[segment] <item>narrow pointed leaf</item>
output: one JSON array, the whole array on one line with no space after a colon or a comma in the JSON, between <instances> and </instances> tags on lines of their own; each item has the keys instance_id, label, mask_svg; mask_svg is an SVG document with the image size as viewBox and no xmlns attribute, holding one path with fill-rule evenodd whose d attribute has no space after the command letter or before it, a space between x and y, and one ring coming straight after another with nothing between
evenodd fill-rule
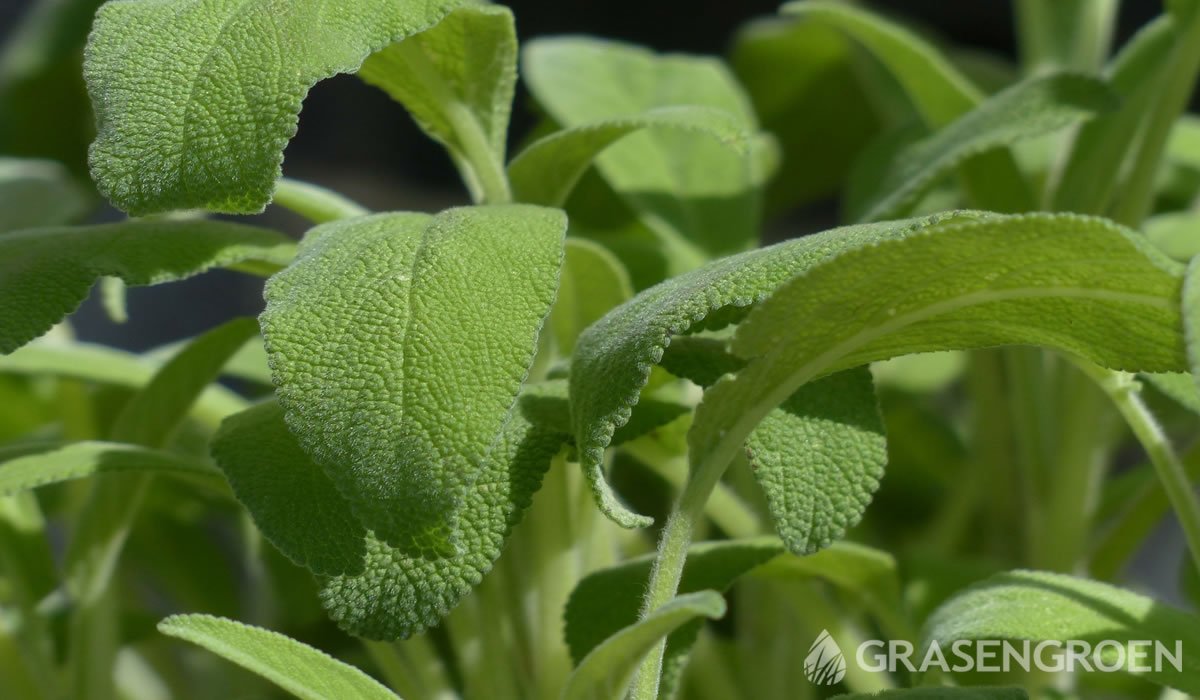
<instances>
[{"instance_id":1,"label":"narrow pointed leaf","mask_svg":"<svg viewBox=\"0 0 1200 700\"><path fill-rule=\"evenodd\" d=\"M152 447L165 447L179 425L209 384L215 381L225 363L258 332L257 322L249 318L239 318L221 325L194 339L159 369L149 383L132 397L117 416L111 429L113 440Z\"/></svg>"},{"instance_id":2,"label":"narrow pointed leaf","mask_svg":"<svg viewBox=\"0 0 1200 700\"><path fill-rule=\"evenodd\" d=\"M53 161L9 158L0 157L0 234L25 228L68 224L87 212L88 197L85 191L73 181L68 171L61 165Z\"/></svg>"},{"instance_id":3,"label":"narrow pointed leaf","mask_svg":"<svg viewBox=\"0 0 1200 700\"><path fill-rule=\"evenodd\" d=\"M159 473L201 478L207 480L219 479L219 472L208 462L177 453L120 443L88 441L71 444L19 457L0 463L0 497L48 485L98 475L123 472Z\"/></svg>"},{"instance_id":4,"label":"narrow pointed leaf","mask_svg":"<svg viewBox=\"0 0 1200 700\"><path fill-rule=\"evenodd\" d=\"M358 669L333 658L323 652L278 633L215 616L194 614L169 616L158 624L158 630L163 634L193 643L270 681L301 700L398 700L398 696Z\"/></svg>"},{"instance_id":5,"label":"narrow pointed leaf","mask_svg":"<svg viewBox=\"0 0 1200 700\"><path fill-rule=\"evenodd\" d=\"M894 218L903 214L940 178L971 157L999 147L1011 145L1025 139L1053 132L1115 108L1118 100L1103 82L1083 75L1061 74L1025 81L989 98L972 110L929 137L903 149L895 155L862 219L879 220Z\"/></svg>"},{"instance_id":6,"label":"narrow pointed leaf","mask_svg":"<svg viewBox=\"0 0 1200 700\"><path fill-rule=\"evenodd\" d=\"M605 179L657 234L691 250L693 257L740 251L758 236L757 168L753 154L697 133L657 129L630 134L601 154L595 164ZM752 109L733 76L721 62L712 58L677 55L660 56L639 47L587 38L538 39L526 45L523 57L523 75L532 93L553 120L565 128L579 127L600 121L636 119L653 108L691 106L723 110L748 133L758 130Z\"/></svg>"},{"instance_id":7,"label":"narrow pointed leaf","mask_svg":"<svg viewBox=\"0 0 1200 700\"><path fill-rule=\"evenodd\" d=\"M711 325L726 325L744 316L748 307L766 298L790 278L839 253L925 227L943 219L936 218L884 223L841 228L720 260L694 271L677 277L645 291L607 315L582 334L577 345L570 376L571 412L580 458L602 511L624 527L643 527L650 521L623 506L605 482L601 467L603 454L615 430L627 421L654 364L658 362L674 336ZM978 215L966 213L951 216L971 218Z\"/></svg>"},{"instance_id":8,"label":"narrow pointed leaf","mask_svg":"<svg viewBox=\"0 0 1200 700\"><path fill-rule=\"evenodd\" d=\"M532 359L538 333L557 288L565 221L561 212L526 205L452 209L438 215L389 214L326 224L310 233L295 264L272 279L266 289L267 307L261 319L280 400L293 433L351 503L358 518L381 539L406 550L446 556L456 553L457 512L478 475L478 469L502 429Z\"/></svg>"},{"instance_id":9,"label":"narrow pointed leaf","mask_svg":"<svg viewBox=\"0 0 1200 700\"><path fill-rule=\"evenodd\" d=\"M699 135L706 136L737 151L747 149L749 137L744 123L733 115L720 109L697 106L677 106L652 109L642 114L579 125L553 133L531 144L518 155L509 166L509 174L517 201L550 206L562 206L577 182L600 154L629 135L648 129L669 129L695 132Z\"/></svg>"},{"instance_id":10,"label":"narrow pointed leaf","mask_svg":"<svg viewBox=\"0 0 1200 700\"><path fill-rule=\"evenodd\" d=\"M315 83L336 74L356 71L370 54L436 24L455 3L443 0L352 0L335 3L294 0L237 2L168 0L163 2L108 2L99 10L88 45L84 70L97 119L98 135L89 155L93 175L102 193L121 209L136 215L179 209L201 208L230 213L257 213L268 203L281 167L283 148L294 134L302 100Z\"/></svg>"},{"instance_id":11,"label":"narrow pointed leaf","mask_svg":"<svg viewBox=\"0 0 1200 700\"><path fill-rule=\"evenodd\" d=\"M1109 639L1124 647L1125 669L1151 682L1177 689L1193 695L1200 693L1200 661L1187 652L1200 647L1200 616L1159 603L1147 597L1097 581L1046 572L1014 571L990 578L951 598L931 615L922 634L925 645L935 641L947 648L957 640L1029 640L1033 642L1079 640L1095 645ZM1169 654L1178 655L1179 671L1167 659L1155 670L1153 641L1162 643ZM1105 664L1115 664L1117 651L1111 648L1098 650ZM1140 659L1129 644L1138 640L1145 640L1140 649L1151 656ZM1137 670L1137 666L1147 666L1150 670Z\"/></svg>"},{"instance_id":12,"label":"narrow pointed leaf","mask_svg":"<svg viewBox=\"0 0 1200 700\"><path fill-rule=\"evenodd\" d=\"M791 552L808 555L830 545L860 520L881 480L887 459L887 443L870 372L865 366L826 377L800 388L759 423L746 442L746 451L756 479L766 494L775 528Z\"/></svg>"},{"instance_id":13,"label":"narrow pointed leaf","mask_svg":"<svg viewBox=\"0 0 1200 700\"><path fill-rule=\"evenodd\" d=\"M459 6L433 27L373 55L363 65L358 75L365 81L380 88L406 107L425 133L446 146L478 201L493 187L503 187L502 165L505 159L506 138L516 78L517 40L511 11L502 6L481 3Z\"/></svg>"},{"instance_id":14,"label":"narrow pointed leaf","mask_svg":"<svg viewBox=\"0 0 1200 700\"><path fill-rule=\"evenodd\" d=\"M900 235L845 253L791 280L753 310L737 330L732 346L734 352L753 361L734 377L724 379L705 393L690 434L690 454L707 465L726 465L736 452L735 436L749 434L761 419L805 383L841 369L909 353L1015 344L1039 345L1069 353L1111 368L1133 371L1179 371L1185 367L1183 329L1178 307L1182 284L1181 267L1154 249L1139 235L1105 220L1070 215L1027 215L948 224Z\"/></svg>"},{"instance_id":15,"label":"narrow pointed leaf","mask_svg":"<svg viewBox=\"0 0 1200 700\"><path fill-rule=\"evenodd\" d=\"M264 229L223 222L189 221L185 222L133 222L86 227L29 229L0 235L0 354L7 354L49 330L55 324L75 309L86 297L93 284L102 276L116 276L130 286L154 284L187 278L212 268L254 261L264 263L268 270L289 263L295 246L283 235Z\"/></svg>"},{"instance_id":16,"label":"narrow pointed leaf","mask_svg":"<svg viewBox=\"0 0 1200 700\"><path fill-rule=\"evenodd\" d=\"M661 640L674 630L696 618L716 619L723 616L726 608L724 599L715 591L704 591L679 596L632 625L623 629L592 650L581 662L569 678L560 697L564 700L617 700L624 695L637 666L645 655Z\"/></svg>"}]
</instances>

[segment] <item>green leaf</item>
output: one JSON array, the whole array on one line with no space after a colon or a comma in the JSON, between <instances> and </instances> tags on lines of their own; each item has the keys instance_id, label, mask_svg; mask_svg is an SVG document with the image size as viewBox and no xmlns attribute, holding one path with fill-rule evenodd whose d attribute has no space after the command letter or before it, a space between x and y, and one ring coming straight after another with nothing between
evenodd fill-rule
<instances>
[{"instance_id":1,"label":"green leaf","mask_svg":"<svg viewBox=\"0 0 1200 700\"><path fill-rule=\"evenodd\" d=\"M565 216L555 210L516 205L452 209L437 215L387 214L326 224L311 231L294 264L268 282L262 324L280 401L292 431L353 507L357 518L380 538L404 550L445 556L457 553L458 508L474 485L477 471L502 428L533 357L538 332L554 298L562 255Z\"/></svg>"},{"instance_id":2,"label":"green leaf","mask_svg":"<svg viewBox=\"0 0 1200 700\"><path fill-rule=\"evenodd\" d=\"M1182 406L1195 413L1200 414L1200 390L1196 381L1190 373L1149 373L1140 375L1140 379L1145 381Z\"/></svg>"},{"instance_id":3,"label":"green leaf","mask_svg":"<svg viewBox=\"0 0 1200 700\"><path fill-rule=\"evenodd\" d=\"M1187 266L1182 293L1182 314L1184 334L1186 341L1186 351L1188 363L1188 368L1193 378L1200 377L1200 256L1196 256Z\"/></svg>"},{"instance_id":4,"label":"green leaf","mask_svg":"<svg viewBox=\"0 0 1200 700\"><path fill-rule=\"evenodd\" d=\"M52 226L70 223L86 213L90 203L87 193L71 179L70 175L64 167L52 161L0 157L0 234L16 230L38 226Z\"/></svg>"},{"instance_id":5,"label":"green leaf","mask_svg":"<svg viewBox=\"0 0 1200 700\"><path fill-rule=\"evenodd\" d=\"M760 578L779 579L813 578L825 581L859 601L876 617L891 618L903 614L904 607L896 561L888 552L844 540L836 542L819 552L806 556L778 556L754 570L753 575Z\"/></svg>"},{"instance_id":6,"label":"green leaf","mask_svg":"<svg viewBox=\"0 0 1200 700\"><path fill-rule=\"evenodd\" d=\"M386 0L351 0L334 4L326 2L253 0L229 4L223 0L170 1L158 2L109 2L98 11L86 53L85 74L96 115L98 135L91 151L92 174L102 193L121 209L136 215L179 209L201 208L230 213L258 213L268 202L280 174L283 148L295 132L302 99L316 82L336 74L356 71L370 54L436 24L456 3L451 1L405 2Z\"/></svg>"},{"instance_id":7,"label":"green leaf","mask_svg":"<svg viewBox=\"0 0 1200 700\"><path fill-rule=\"evenodd\" d=\"M776 531L793 553L811 554L842 538L848 528L858 523L879 484L887 459L887 444L870 371L863 367L838 373L803 386L761 421L746 442L746 450L757 481L764 489Z\"/></svg>"},{"instance_id":8,"label":"green leaf","mask_svg":"<svg viewBox=\"0 0 1200 700\"><path fill-rule=\"evenodd\" d=\"M1170 654L1176 654L1176 642L1183 647L1178 672L1166 658L1158 671L1141 672L1129 667L1125 669L1151 682L1193 694L1200 693L1200 661L1185 650L1200 648L1200 617L1156 602L1149 598L1107 584L1060 574L1028 571L1014 571L995 576L962 592L945 603L931 616L922 635L926 644L936 642L945 647L958 640L1029 640L1033 642L1079 640L1095 645L1104 640L1112 640L1128 649L1128 643L1139 640L1162 642ZM1100 648L1101 658L1108 664L1115 663L1116 651ZM1127 652L1124 656L1127 663L1137 655ZM1153 648L1148 666L1153 667Z\"/></svg>"},{"instance_id":9,"label":"green leaf","mask_svg":"<svg viewBox=\"0 0 1200 700\"><path fill-rule=\"evenodd\" d=\"M909 353L1015 344L1039 345L1072 354L1110 368L1134 371L1179 371L1185 366L1178 302L1182 282L1179 265L1154 250L1140 235L1099 218L1038 214L946 223L912 231L885 229L870 241L794 278L753 310L738 328L732 344L733 352L753 360L733 378L726 378L705 393L689 437L694 469L723 469L758 422L805 383L842 369Z\"/></svg>"},{"instance_id":10,"label":"green leaf","mask_svg":"<svg viewBox=\"0 0 1200 700\"><path fill-rule=\"evenodd\" d=\"M723 110L699 106L668 106L648 110L644 113L583 124L555 132L530 144L513 160L508 169L515 197L519 201L550 206L562 206L578 181L601 153L631 134L650 129L669 129L707 136L737 152L747 152L749 138L744 121Z\"/></svg>"},{"instance_id":11,"label":"green leaf","mask_svg":"<svg viewBox=\"0 0 1200 700\"><path fill-rule=\"evenodd\" d=\"M519 408L526 419L539 428L566 436L571 435L572 425L567 381L559 379L527 385L518 400ZM615 446L641 437L673 421L691 410L690 406L671 401L644 397L634 408L629 420L614 433L611 444Z\"/></svg>"},{"instance_id":12,"label":"green leaf","mask_svg":"<svg viewBox=\"0 0 1200 700\"><path fill-rule=\"evenodd\" d=\"M1027 74L1040 74L1060 70L1093 72L1102 65L1111 47L1113 30L1119 6L1119 0L1018 0L1015 7L1021 58Z\"/></svg>"},{"instance_id":13,"label":"green leaf","mask_svg":"<svg viewBox=\"0 0 1200 700\"><path fill-rule=\"evenodd\" d=\"M951 688L945 687L923 687L921 688L885 690L877 693L853 693L834 696L834 700L1025 700L1029 697L1026 691L1020 688L992 687Z\"/></svg>"},{"instance_id":14,"label":"green leaf","mask_svg":"<svg viewBox=\"0 0 1200 700\"><path fill-rule=\"evenodd\" d=\"M749 306L771 295L782 283L836 254L913 229L917 230L943 220L935 217L929 219L864 225L833 230L719 260L693 272L682 275L644 291L591 326L579 339L570 374L571 411L581 464L586 471L601 510L624 527L645 527L650 520L624 508L603 478L602 457L614 431L626 423L654 364L658 362L673 336L712 325L722 325L738 319ZM977 214L960 214L953 217L973 217Z\"/></svg>"},{"instance_id":15,"label":"green leaf","mask_svg":"<svg viewBox=\"0 0 1200 700\"><path fill-rule=\"evenodd\" d=\"M295 247L284 235L264 229L216 221L156 222L145 221L82 227L31 229L0 235L0 337L0 354L7 354L49 330L84 300L92 286L101 276L116 276L130 286L155 284L190 277L211 268L255 261L276 267L288 264Z\"/></svg>"},{"instance_id":16,"label":"green leaf","mask_svg":"<svg viewBox=\"0 0 1200 700\"><path fill-rule=\"evenodd\" d=\"M1183 263L1190 261L1195 255L1200 254L1200 238L1195 234L1200 227L1200 214L1188 211L1166 213L1150 218L1143 224L1142 229L1148 239L1163 252L1171 258Z\"/></svg>"},{"instance_id":17,"label":"green leaf","mask_svg":"<svg viewBox=\"0 0 1200 700\"><path fill-rule=\"evenodd\" d=\"M265 537L292 561L320 575L359 574L363 571L367 530L353 516L345 499L339 495L324 472L308 458L284 423L282 410L277 402L269 401L227 418L212 442L212 455L225 474L236 496L247 508Z\"/></svg>"},{"instance_id":18,"label":"green leaf","mask_svg":"<svg viewBox=\"0 0 1200 700\"><path fill-rule=\"evenodd\" d=\"M407 638L437 623L483 578L499 555L505 539L529 505L551 461L562 445L565 437L534 428L516 411L483 464L477 465L475 487L465 494L460 533L461 552L450 557L430 558L391 547L361 525L353 516L350 503L340 495L325 471L312 461L286 426L276 403L265 403L226 420L213 444L213 455L264 536L291 560L329 578L321 595L332 617L348 632L373 639Z\"/></svg>"},{"instance_id":19,"label":"green leaf","mask_svg":"<svg viewBox=\"0 0 1200 700\"><path fill-rule=\"evenodd\" d=\"M397 700L397 696L360 670L307 645L275 632L212 616L195 614L170 616L157 624L160 633L196 644L270 681L284 690L303 700Z\"/></svg>"},{"instance_id":20,"label":"green leaf","mask_svg":"<svg viewBox=\"0 0 1200 700\"><path fill-rule=\"evenodd\" d=\"M368 58L358 73L363 80L383 90L406 107L419 126L431 137L445 145L477 202L508 200L508 190L503 171L508 125L516 80L517 40L511 10L501 6L473 2L456 8L439 23L405 41L390 46Z\"/></svg>"},{"instance_id":21,"label":"green leaf","mask_svg":"<svg viewBox=\"0 0 1200 700\"><path fill-rule=\"evenodd\" d=\"M153 447L165 447L196 401L208 385L216 379L225 363L259 331L254 319L239 318L217 327L193 340L156 372L152 380L128 401L117 416L111 429L112 438L117 441Z\"/></svg>"},{"instance_id":22,"label":"green leaf","mask_svg":"<svg viewBox=\"0 0 1200 700\"><path fill-rule=\"evenodd\" d=\"M784 4L781 12L842 31L875 57L908 98L928 129L936 131L972 110L984 100L984 94L934 47L904 27L843 3L826 0L806 0ZM964 181L974 206L1000 212L1021 212L1036 208L1029 189L1009 152L979 155L963 166Z\"/></svg>"},{"instance_id":23,"label":"green leaf","mask_svg":"<svg viewBox=\"0 0 1200 700\"><path fill-rule=\"evenodd\" d=\"M47 485L98 475L123 472L150 472L201 478L208 481L219 478L219 472L208 462L174 452L111 442L86 441L69 444L13 459L0 463L0 495L5 496Z\"/></svg>"},{"instance_id":24,"label":"green leaf","mask_svg":"<svg viewBox=\"0 0 1200 700\"><path fill-rule=\"evenodd\" d=\"M471 516L462 518L459 536L461 553L437 560L408 554L369 534L366 543L365 571L360 575L341 575L328 581L320 597L334 619L350 633L374 639L406 638L435 624L477 585L499 555L505 539L529 506L550 463L562 446L563 436L534 429L516 411L496 444L479 469L475 485L464 497L463 511Z\"/></svg>"},{"instance_id":25,"label":"green leaf","mask_svg":"<svg viewBox=\"0 0 1200 700\"><path fill-rule=\"evenodd\" d=\"M1116 107L1117 99L1104 83L1093 78L1071 74L1059 74L1024 81L984 101L980 105L929 137L907 147L898 152L881 178L876 192L862 217L866 220L885 220L902 215L940 178L971 157L993 149L1056 131Z\"/></svg>"},{"instance_id":26,"label":"green leaf","mask_svg":"<svg viewBox=\"0 0 1200 700\"><path fill-rule=\"evenodd\" d=\"M717 619L725 614L725 600L715 591L703 591L677 597L630 626L624 628L595 648L582 660L568 679L561 696L562 700L616 700L624 696L636 668L644 656L661 640L677 628L697 618Z\"/></svg>"},{"instance_id":27,"label":"green leaf","mask_svg":"<svg viewBox=\"0 0 1200 700\"><path fill-rule=\"evenodd\" d=\"M653 562L653 556L644 556L589 574L577 584L568 601L565 611L565 638L573 659L578 663L606 640L637 621ZM749 539L699 543L690 547L679 587L681 595L704 590L724 592L742 575L772 560L787 551L775 536ZM685 653L694 641L699 627L675 631L668 641L668 656L681 645Z\"/></svg>"},{"instance_id":28,"label":"green leaf","mask_svg":"<svg viewBox=\"0 0 1200 700\"><path fill-rule=\"evenodd\" d=\"M562 272L557 296L549 318L549 324L560 354L567 356L572 353L578 336L589 326L613 308L628 300L633 294L632 286L627 272L618 259L604 248L585 239L567 238Z\"/></svg>"},{"instance_id":29,"label":"green leaf","mask_svg":"<svg viewBox=\"0 0 1200 700\"><path fill-rule=\"evenodd\" d=\"M599 172L656 233L700 262L706 256L743 250L757 237L760 212L756 189L758 176L753 154L697 133L681 133L677 130L653 129L630 134L598 156L596 162ZM524 50L523 76L536 99L555 121L568 129L602 121L634 119L655 108L685 106L709 107L725 111L746 133L758 130L751 106L724 64L711 58L676 55L660 56L638 47L586 38L535 39Z\"/></svg>"},{"instance_id":30,"label":"green leaf","mask_svg":"<svg viewBox=\"0 0 1200 700\"><path fill-rule=\"evenodd\" d=\"M781 211L835 194L845 180L856 155L880 128L880 121L856 73L854 63L854 47L839 30L817 23L775 18L750 22L738 31L729 54L730 65L749 96L765 130L776 136L783 157L779 172L767 188L768 209Z\"/></svg>"},{"instance_id":31,"label":"green leaf","mask_svg":"<svg viewBox=\"0 0 1200 700\"><path fill-rule=\"evenodd\" d=\"M746 361L728 351L728 341L702 336L684 336L674 339L664 350L658 363L668 372L678 377L686 379L702 387L708 387L720 380L726 374L734 373L746 365Z\"/></svg>"}]
</instances>

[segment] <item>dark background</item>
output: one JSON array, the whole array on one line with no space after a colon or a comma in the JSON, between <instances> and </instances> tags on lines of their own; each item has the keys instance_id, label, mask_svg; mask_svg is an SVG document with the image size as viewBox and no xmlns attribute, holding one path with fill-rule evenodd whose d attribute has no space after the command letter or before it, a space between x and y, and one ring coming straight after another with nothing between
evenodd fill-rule
<instances>
[{"instance_id":1,"label":"dark background","mask_svg":"<svg viewBox=\"0 0 1200 700\"><path fill-rule=\"evenodd\" d=\"M298 135L287 149L284 170L290 176L334 188L376 210L435 210L466 201L466 195L443 149L422 134L397 103L352 76L340 76L317 84L304 104ZM516 0L504 3L513 9L522 40L544 35L585 33L647 45L659 50L723 54L736 29L750 19L775 14L782 0L678 0ZM110 322L93 297L72 320L79 337L138 351L191 336L235 315L254 315L261 309L261 280L219 271L177 284L128 291L129 321L122 326ZM879 0L867 4L878 10L900 15L952 43L1015 57L1011 0ZM1125 0L1122 5L1118 42L1161 11L1161 0ZM791 219L771 235L796 235L831 225L833 209L818 210ZM0 42L15 29L34 0L0 0ZM533 118L523 91L519 86L510 138L517 142L532 126ZM303 223L271 209L261 223L300 234ZM36 93L23 98L57 104L55 95ZM119 212L102 209L97 218L119 218ZM84 146L72 145L81 164ZM9 151L26 151L19 140ZM87 109L85 104L62 109Z\"/></svg>"}]
</instances>

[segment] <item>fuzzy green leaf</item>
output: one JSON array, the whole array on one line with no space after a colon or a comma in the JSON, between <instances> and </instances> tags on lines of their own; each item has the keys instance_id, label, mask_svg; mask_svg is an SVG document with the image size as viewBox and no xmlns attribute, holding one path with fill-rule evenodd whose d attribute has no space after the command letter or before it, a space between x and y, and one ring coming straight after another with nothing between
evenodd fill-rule
<instances>
[{"instance_id":1,"label":"fuzzy green leaf","mask_svg":"<svg viewBox=\"0 0 1200 700\"><path fill-rule=\"evenodd\" d=\"M289 559L319 575L357 574L362 572L367 530L353 517L348 504L337 492L324 472L308 458L284 423L282 410L277 402L269 401L227 418L214 438L211 447L213 457L224 472L236 496L247 508L265 537Z\"/></svg>"},{"instance_id":2,"label":"fuzzy green leaf","mask_svg":"<svg viewBox=\"0 0 1200 700\"><path fill-rule=\"evenodd\" d=\"M1056 131L1116 107L1117 99L1104 83L1094 78L1071 74L1060 74L1026 80L991 97L931 136L900 150L882 175L877 190L861 218L865 220L885 220L902 215L940 178L972 156L1026 139Z\"/></svg>"},{"instance_id":3,"label":"fuzzy green leaf","mask_svg":"<svg viewBox=\"0 0 1200 700\"><path fill-rule=\"evenodd\" d=\"M990 578L953 597L936 610L927 622L922 636L926 645L935 641L945 648L957 640L1029 640L1036 643L1045 640L1081 640L1095 645L1104 640L1112 640L1126 646L1125 663L1149 664L1151 671L1139 671L1129 666L1125 668L1151 682L1178 689L1193 695L1200 693L1200 661L1186 651L1200 648L1200 616L1164 605L1144 596L1099 582L1060 574L1028 571L1013 571ZM1140 647L1151 655L1148 661L1129 650L1128 643L1137 640L1163 642L1169 654L1177 654L1176 643L1182 645L1181 670L1177 670L1165 658L1159 670L1153 670L1153 648ZM1106 664L1114 664L1116 652L1112 648L1099 650Z\"/></svg>"},{"instance_id":4,"label":"fuzzy green leaf","mask_svg":"<svg viewBox=\"0 0 1200 700\"><path fill-rule=\"evenodd\" d=\"M593 649L580 663L568 679L561 695L562 700L617 700L624 696L636 668L644 656L662 639L681 626L698 618L716 619L724 615L726 607L724 599L715 591L703 591L680 596L651 612L644 618L621 630Z\"/></svg>"},{"instance_id":5,"label":"fuzzy green leaf","mask_svg":"<svg viewBox=\"0 0 1200 700\"><path fill-rule=\"evenodd\" d=\"M847 529L858 523L879 484L887 459L886 440L870 371L863 367L838 373L803 386L761 421L746 441L746 450L757 481L763 487L776 530L792 552L810 555L844 536Z\"/></svg>"},{"instance_id":6,"label":"fuzzy green leaf","mask_svg":"<svg viewBox=\"0 0 1200 700\"><path fill-rule=\"evenodd\" d=\"M521 412L534 426L557 433L571 435L572 424L568 394L568 384L566 380L551 380L526 386L518 400ZM610 444L616 446L643 436L691 411L691 407L676 402L643 397L633 409L629 421L615 431Z\"/></svg>"},{"instance_id":7,"label":"fuzzy green leaf","mask_svg":"<svg viewBox=\"0 0 1200 700\"><path fill-rule=\"evenodd\" d=\"M747 151L749 136L743 121L723 110L698 106L677 106L652 109L642 114L584 124L553 133L529 145L509 164L509 175L517 201L550 206L562 206L575 185L600 154L629 135L648 129L669 129L694 132L712 138L736 151Z\"/></svg>"},{"instance_id":8,"label":"fuzzy green leaf","mask_svg":"<svg viewBox=\"0 0 1200 700\"><path fill-rule=\"evenodd\" d=\"M461 553L438 560L409 555L368 534L364 573L339 576L328 581L320 597L336 622L352 634L375 639L407 638L435 624L476 586L498 557L509 532L520 521L553 458L559 451L566 437L533 428L516 411L491 452L479 469L474 488L464 496L463 511L472 515L462 519L459 535Z\"/></svg>"},{"instance_id":9,"label":"fuzzy green leaf","mask_svg":"<svg viewBox=\"0 0 1200 700\"><path fill-rule=\"evenodd\" d=\"M295 263L270 281L266 289L267 307L261 319L280 400L292 431L352 505L359 520L383 540L405 550L446 556L457 553L457 513L505 421L530 364L540 328L555 297L566 221L561 212L529 206L457 208L435 215L387 214L326 224L311 231Z\"/></svg>"},{"instance_id":10,"label":"fuzzy green leaf","mask_svg":"<svg viewBox=\"0 0 1200 700\"><path fill-rule=\"evenodd\" d=\"M86 441L71 444L19 457L0 463L0 497L48 485L98 475L123 472L145 472L197 477L207 480L219 479L219 472L210 464L205 461L177 453L110 442Z\"/></svg>"},{"instance_id":11,"label":"fuzzy green leaf","mask_svg":"<svg viewBox=\"0 0 1200 700\"><path fill-rule=\"evenodd\" d=\"M705 393L690 434L690 454L705 467L728 464L737 451L736 436L746 436L770 411L807 382L848 367L909 353L1015 344L1039 345L1063 351L1111 368L1135 371L1179 371L1186 366L1178 305L1182 281L1180 266L1154 249L1139 235L1105 220L1071 215L1026 215L947 224L884 236L798 275L753 310L735 333L732 351L752 361L734 377L724 379Z\"/></svg>"},{"instance_id":12,"label":"fuzzy green leaf","mask_svg":"<svg viewBox=\"0 0 1200 700\"><path fill-rule=\"evenodd\" d=\"M700 256L743 250L758 235L759 205L756 190L759 173L753 154L700 134L682 133L677 130L653 129L630 134L600 154L596 161L599 172L659 235ZM586 38L535 39L524 50L523 76L537 100L556 122L569 129L602 121L638 119L648 111L660 107L697 106L722 110L747 133L758 130L751 106L727 68L716 59L677 55L660 56L638 47Z\"/></svg>"},{"instance_id":13,"label":"fuzzy green leaf","mask_svg":"<svg viewBox=\"0 0 1200 700\"><path fill-rule=\"evenodd\" d=\"M0 234L25 228L40 226L54 226L70 223L86 213L89 202L87 194L72 178L64 167L54 161L8 158L0 157Z\"/></svg>"},{"instance_id":14,"label":"fuzzy green leaf","mask_svg":"<svg viewBox=\"0 0 1200 700\"><path fill-rule=\"evenodd\" d=\"M832 256L911 230L918 230L945 218L933 217L927 219L856 226L837 229L719 260L705 267L677 277L645 291L607 315L582 334L577 345L570 376L571 411L580 458L602 511L624 527L643 527L650 521L626 509L607 485L601 468L603 453L614 431L627 421L654 364L658 363L673 336L714 324L727 324L744 315L747 307L771 295L784 282ZM978 215L967 213L950 216L971 218Z\"/></svg>"},{"instance_id":15,"label":"fuzzy green leaf","mask_svg":"<svg viewBox=\"0 0 1200 700\"><path fill-rule=\"evenodd\" d=\"M273 231L231 223L202 221L172 222L152 222L146 221L83 227L31 229L0 235L0 354L7 354L49 330L84 300L93 284L103 275L119 277L128 285L146 285L183 279L213 268L252 261L264 263L268 269L288 264L295 247L287 238Z\"/></svg>"},{"instance_id":16,"label":"fuzzy green leaf","mask_svg":"<svg viewBox=\"0 0 1200 700\"><path fill-rule=\"evenodd\" d=\"M225 363L257 333L259 327L253 319L239 318L217 327L191 341L156 372L152 380L128 401L117 416L111 429L113 440L152 447L165 447L179 425L209 384L215 381Z\"/></svg>"},{"instance_id":17,"label":"fuzzy green leaf","mask_svg":"<svg viewBox=\"0 0 1200 700\"><path fill-rule=\"evenodd\" d=\"M924 687L922 688L886 690L875 693L853 693L834 696L833 700L1027 700L1028 694L1024 689L1001 687L969 687L965 688L943 687Z\"/></svg>"},{"instance_id":18,"label":"fuzzy green leaf","mask_svg":"<svg viewBox=\"0 0 1200 700\"><path fill-rule=\"evenodd\" d=\"M501 6L479 3L460 6L433 27L373 55L364 62L358 76L383 90L406 107L420 127L431 137L445 145L477 201L502 192L490 188L504 188L503 168L508 125L516 80L517 40L511 11Z\"/></svg>"},{"instance_id":19,"label":"fuzzy green leaf","mask_svg":"<svg viewBox=\"0 0 1200 700\"><path fill-rule=\"evenodd\" d=\"M585 239L568 238L566 242L563 267L558 293L549 318L549 325L560 353L565 356L572 354L578 336L589 326L615 307L628 300L633 294L632 286L627 272L618 259L604 248Z\"/></svg>"},{"instance_id":20,"label":"fuzzy green leaf","mask_svg":"<svg viewBox=\"0 0 1200 700\"><path fill-rule=\"evenodd\" d=\"M92 173L100 189L118 207L134 215L192 207L232 213L257 213L268 203L279 175L284 146L294 134L303 97L316 82L339 73L356 71L368 55L434 25L457 3L450 0L352 0L348 1L254 0L233 3L222 0L169 0L157 2L108 2L98 12L86 53L85 74L96 115L99 134L91 150Z\"/></svg>"},{"instance_id":21,"label":"fuzzy green leaf","mask_svg":"<svg viewBox=\"0 0 1200 700\"><path fill-rule=\"evenodd\" d=\"M1182 315L1188 363L1188 368L1193 378L1200 383L1200 356L1200 256L1196 256L1187 266L1182 295Z\"/></svg>"},{"instance_id":22,"label":"fuzzy green leaf","mask_svg":"<svg viewBox=\"0 0 1200 700\"><path fill-rule=\"evenodd\" d=\"M323 652L278 633L215 616L194 614L170 616L157 624L160 633L196 644L266 679L302 700L399 700L395 694L358 669L333 658Z\"/></svg>"}]
</instances>

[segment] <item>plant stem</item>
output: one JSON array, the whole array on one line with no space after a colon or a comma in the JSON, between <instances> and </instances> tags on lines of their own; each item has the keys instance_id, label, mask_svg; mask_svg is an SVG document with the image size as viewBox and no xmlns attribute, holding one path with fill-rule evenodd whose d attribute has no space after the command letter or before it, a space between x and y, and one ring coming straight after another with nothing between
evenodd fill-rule
<instances>
[{"instance_id":1,"label":"plant stem","mask_svg":"<svg viewBox=\"0 0 1200 700\"><path fill-rule=\"evenodd\" d=\"M1091 376L1113 402L1142 446L1154 467L1181 525L1195 566L1200 572L1200 504L1181 461L1157 421L1142 401L1138 393L1140 386L1133 375L1104 369L1084 363L1078 363L1084 372Z\"/></svg>"},{"instance_id":2,"label":"plant stem","mask_svg":"<svg viewBox=\"0 0 1200 700\"><path fill-rule=\"evenodd\" d=\"M363 216L371 213L368 209L334 191L315 185L287 178L283 178L278 181L272 202L305 218L315 224L319 224L341 219Z\"/></svg>"}]
</instances>

